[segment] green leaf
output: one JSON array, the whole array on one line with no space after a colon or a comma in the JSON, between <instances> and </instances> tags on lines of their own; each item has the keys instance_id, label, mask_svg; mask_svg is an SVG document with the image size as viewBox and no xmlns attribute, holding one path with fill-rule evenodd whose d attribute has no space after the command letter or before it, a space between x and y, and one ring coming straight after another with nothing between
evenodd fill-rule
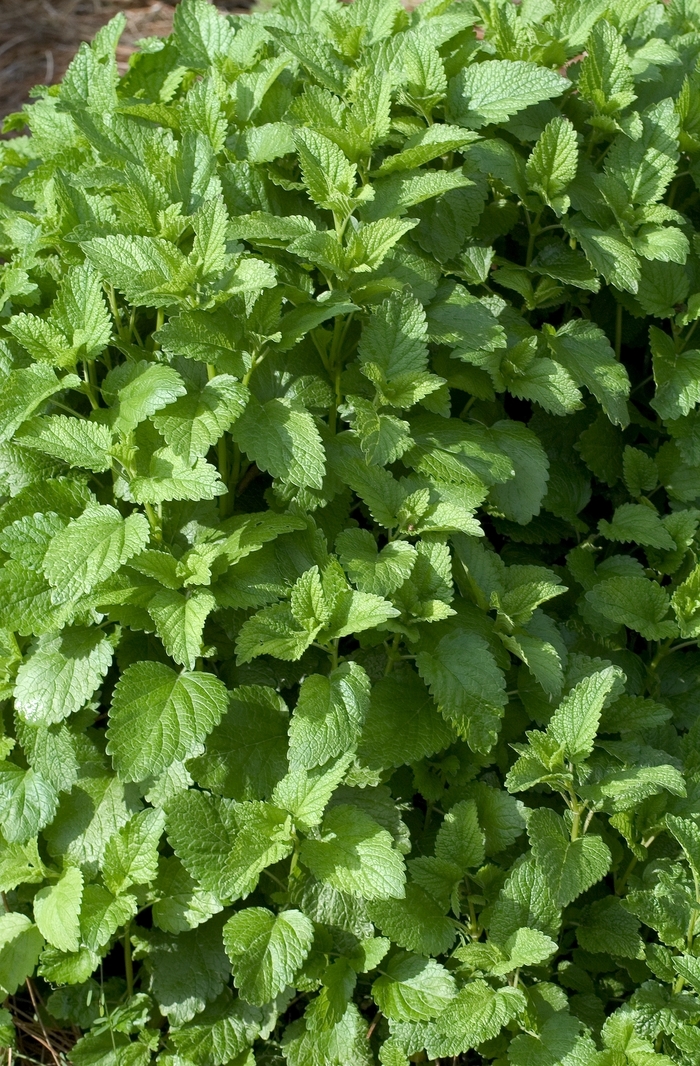
<instances>
[{"instance_id":1,"label":"green leaf","mask_svg":"<svg viewBox=\"0 0 700 1066\"><path fill-rule=\"evenodd\" d=\"M394 956L385 967L384 972L372 985L372 995L383 1014L391 1020L399 1022L428 1020L440 1014L455 994L454 979L445 968L431 959L408 953L402 952Z\"/></svg>"},{"instance_id":2,"label":"green leaf","mask_svg":"<svg viewBox=\"0 0 700 1066\"><path fill-rule=\"evenodd\" d=\"M406 885L405 898L372 902L370 909L372 919L383 933L399 946L424 955L439 955L449 951L457 933L454 924L444 913L434 898L416 884L410 882Z\"/></svg>"},{"instance_id":3,"label":"green leaf","mask_svg":"<svg viewBox=\"0 0 700 1066\"><path fill-rule=\"evenodd\" d=\"M303 181L312 200L320 207L336 212L343 217L351 212L351 199L355 184L356 167L346 157L340 148L325 136L312 130L303 128L297 131L296 144L299 157Z\"/></svg>"},{"instance_id":4,"label":"green leaf","mask_svg":"<svg viewBox=\"0 0 700 1066\"><path fill-rule=\"evenodd\" d=\"M152 421L174 452L191 464L198 458L206 456L209 449L232 425L242 413L249 397L248 389L229 374L220 374L210 379L201 389L194 389L168 406L164 411L157 413Z\"/></svg>"},{"instance_id":5,"label":"green leaf","mask_svg":"<svg viewBox=\"0 0 700 1066\"><path fill-rule=\"evenodd\" d=\"M248 1049L260 1032L265 1020L265 1013L224 992L191 1021L170 1031L170 1040L179 1054L198 1066L202 1066L215 1059L234 1062L239 1066L252 1066Z\"/></svg>"},{"instance_id":6,"label":"green leaf","mask_svg":"<svg viewBox=\"0 0 700 1066\"><path fill-rule=\"evenodd\" d=\"M549 474L549 462L538 438L522 424L514 421L499 421L490 426L490 435L495 445L511 460L514 476L503 484L496 484L491 488L489 496L497 513L512 521L525 525L539 512L546 491Z\"/></svg>"},{"instance_id":7,"label":"green leaf","mask_svg":"<svg viewBox=\"0 0 700 1066\"><path fill-rule=\"evenodd\" d=\"M116 509L110 506L89 504L81 516L73 520L52 539L43 561L43 570L53 588L52 600L58 604L73 600L89 592L142 550L148 541L149 529L145 516L135 513L124 519Z\"/></svg>"},{"instance_id":8,"label":"green leaf","mask_svg":"<svg viewBox=\"0 0 700 1066\"><path fill-rule=\"evenodd\" d=\"M603 114L614 114L628 106L635 98L628 53L621 35L609 21L602 19L593 28L591 34L586 42L586 58L582 64L579 80L579 91L583 97L591 102L597 111Z\"/></svg>"},{"instance_id":9,"label":"green leaf","mask_svg":"<svg viewBox=\"0 0 700 1066\"><path fill-rule=\"evenodd\" d=\"M450 107L454 114L454 119L461 125L474 130L490 124L505 122L509 117L532 105L559 95L567 89L567 83L559 74L530 62L499 59L471 65L461 72L450 87Z\"/></svg>"},{"instance_id":10,"label":"green leaf","mask_svg":"<svg viewBox=\"0 0 700 1066\"><path fill-rule=\"evenodd\" d=\"M619 227L613 225L603 228L587 221L583 216L577 214L571 219L565 219L565 230L580 243L581 247L593 269L604 277L607 282L623 291L637 293L640 288L641 268L637 257ZM653 294L649 296L657 307L658 295Z\"/></svg>"},{"instance_id":11,"label":"green leaf","mask_svg":"<svg viewBox=\"0 0 700 1066\"><path fill-rule=\"evenodd\" d=\"M470 868L479 868L484 862L484 835L479 824L475 800L462 800L448 811L436 837L435 848L435 856L439 859L453 863L464 873Z\"/></svg>"},{"instance_id":12,"label":"green leaf","mask_svg":"<svg viewBox=\"0 0 700 1066\"><path fill-rule=\"evenodd\" d=\"M196 274L195 268L175 245L160 237L120 235L94 238L82 244L83 251L100 276L121 291L129 302L135 305L154 307L167 307L184 295L193 285Z\"/></svg>"},{"instance_id":13,"label":"green leaf","mask_svg":"<svg viewBox=\"0 0 700 1066\"><path fill-rule=\"evenodd\" d=\"M631 542L668 551L675 550L675 541L664 526L656 512L646 505L638 504L624 504L616 509L612 522L601 520L599 524L600 533L610 541Z\"/></svg>"},{"instance_id":14,"label":"green leaf","mask_svg":"<svg viewBox=\"0 0 700 1066\"><path fill-rule=\"evenodd\" d=\"M443 380L427 372L428 354L426 343L427 330L425 313L416 299L395 296L382 303L363 330L359 351L359 356L362 372L374 385L382 403L401 408L409 407L441 386Z\"/></svg>"},{"instance_id":15,"label":"green leaf","mask_svg":"<svg viewBox=\"0 0 700 1066\"><path fill-rule=\"evenodd\" d=\"M447 747L454 737L454 732L437 710L428 690L416 673L411 670L393 671L372 687L369 705L364 722L358 750L363 760L372 768L399 767L405 763L412 764Z\"/></svg>"},{"instance_id":16,"label":"green leaf","mask_svg":"<svg viewBox=\"0 0 700 1066\"><path fill-rule=\"evenodd\" d=\"M334 791L346 775L352 756L348 754L333 762L308 770L298 768L292 769L277 785L273 793L273 802L293 816L295 824L304 831L309 831L321 823L324 812Z\"/></svg>"},{"instance_id":17,"label":"green leaf","mask_svg":"<svg viewBox=\"0 0 700 1066\"><path fill-rule=\"evenodd\" d=\"M148 604L148 611L156 626L156 630L168 654L180 665L190 670L194 669L196 661L201 652L203 630L207 617L217 604L214 595L206 589L197 588L186 594L173 590L163 590L155 594Z\"/></svg>"},{"instance_id":18,"label":"green leaf","mask_svg":"<svg viewBox=\"0 0 700 1066\"><path fill-rule=\"evenodd\" d=\"M401 151L385 158L378 169L378 176L416 168L436 158L459 150L476 139L476 135L459 127L435 124L415 134L407 139Z\"/></svg>"},{"instance_id":19,"label":"green leaf","mask_svg":"<svg viewBox=\"0 0 700 1066\"><path fill-rule=\"evenodd\" d=\"M563 907L570 903L604 876L610 867L611 857L609 849L600 837L591 835L571 840L563 820L553 811L542 808L531 812L528 821L528 835L536 862L546 878L554 899Z\"/></svg>"},{"instance_id":20,"label":"green leaf","mask_svg":"<svg viewBox=\"0 0 700 1066\"><path fill-rule=\"evenodd\" d=\"M681 585L677 587L672 596L671 601L681 635L686 638L692 638L700 634L700 570L697 566Z\"/></svg>"},{"instance_id":21,"label":"green leaf","mask_svg":"<svg viewBox=\"0 0 700 1066\"><path fill-rule=\"evenodd\" d=\"M231 693L227 710L219 723L207 738L204 754L190 761L188 765L197 783L217 794L240 800L262 799L269 798L276 784L287 773L287 759L289 712L283 700L272 688L263 686L241 686Z\"/></svg>"},{"instance_id":22,"label":"green leaf","mask_svg":"<svg viewBox=\"0 0 700 1066\"><path fill-rule=\"evenodd\" d=\"M232 965L234 982L245 1002L261 1005L269 1002L288 985L292 984L295 975L309 953L314 935L313 923L299 910L286 910L277 915L263 908L253 907L240 911L228 920L224 928L224 945Z\"/></svg>"},{"instance_id":23,"label":"green leaf","mask_svg":"<svg viewBox=\"0 0 700 1066\"><path fill-rule=\"evenodd\" d=\"M625 367L616 361L614 352L603 331L585 320L572 319L555 333L546 327L545 336L555 359L563 365L577 383L586 387L596 398L611 421L624 427L628 424L627 400L630 390L630 384Z\"/></svg>"},{"instance_id":24,"label":"green leaf","mask_svg":"<svg viewBox=\"0 0 700 1066\"><path fill-rule=\"evenodd\" d=\"M659 585L642 577L609 577L588 592L585 597L592 607L606 618L616 623L625 625L642 634L647 640L660 640L675 636L677 632L676 624L666 619L670 602L666 591Z\"/></svg>"},{"instance_id":25,"label":"green leaf","mask_svg":"<svg viewBox=\"0 0 700 1066\"><path fill-rule=\"evenodd\" d=\"M232 435L242 450L261 468L276 477L300 487L321 488L325 471L325 453L316 424L311 414L300 406L283 398L270 400L262 405L252 396L242 416L235 423Z\"/></svg>"},{"instance_id":26,"label":"green leaf","mask_svg":"<svg viewBox=\"0 0 700 1066\"><path fill-rule=\"evenodd\" d=\"M77 867L68 867L55 885L41 889L34 898L33 904L35 921L43 938L61 951L76 952L80 945L80 913L83 894L83 875Z\"/></svg>"},{"instance_id":27,"label":"green leaf","mask_svg":"<svg viewBox=\"0 0 700 1066\"><path fill-rule=\"evenodd\" d=\"M355 663L343 663L327 677L316 674L307 677L302 684L289 729L290 742L289 759L292 768L313 768L356 748L369 703L370 682L363 668Z\"/></svg>"},{"instance_id":28,"label":"green leaf","mask_svg":"<svg viewBox=\"0 0 700 1066\"><path fill-rule=\"evenodd\" d=\"M51 823L55 815L58 801L57 791L50 781L32 768L26 769L9 762L1 762L0 767L0 820L4 837L11 843L25 843L37 835L38 831Z\"/></svg>"},{"instance_id":29,"label":"green leaf","mask_svg":"<svg viewBox=\"0 0 700 1066\"><path fill-rule=\"evenodd\" d=\"M366 530L351 530L344 530L336 540L336 547L340 560L350 579L361 591L375 594L385 597L396 591L409 577L416 559L416 550L410 545L401 541L389 543L380 552L372 535Z\"/></svg>"},{"instance_id":30,"label":"green leaf","mask_svg":"<svg viewBox=\"0 0 700 1066\"><path fill-rule=\"evenodd\" d=\"M162 811L149 808L136 815L107 842L102 867L104 882L108 889L117 896L131 886L147 884L155 880L158 872L158 848L165 824L165 817Z\"/></svg>"},{"instance_id":31,"label":"green leaf","mask_svg":"<svg viewBox=\"0 0 700 1066\"><path fill-rule=\"evenodd\" d=\"M230 968L222 943L222 916L217 916L194 931L182 933L175 937L157 930L147 930L135 936L137 957L145 957L146 965L151 972L151 992L160 1010L174 1026L188 1022L221 994L230 973Z\"/></svg>"},{"instance_id":32,"label":"green leaf","mask_svg":"<svg viewBox=\"0 0 700 1066\"><path fill-rule=\"evenodd\" d=\"M648 204L660 200L675 174L678 157L678 119L671 100L667 99L647 109L642 116L642 136L633 140L626 137L616 139L606 160L606 171L625 184L631 204Z\"/></svg>"},{"instance_id":33,"label":"green leaf","mask_svg":"<svg viewBox=\"0 0 700 1066\"><path fill-rule=\"evenodd\" d=\"M578 150L576 133L570 121L564 118L554 118L548 123L537 142L528 160L526 168L526 178L531 188L559 215L568 210L570 200L565 191L576 175L578 159Z\"/></svg>"},{"instance_id":34,"label":"green leaf","mask_svg":"<svg viewBox=\"0 0 700 1066\"><path fill-rule=\"evenodd\" d=\"M320 831L320 839L306 839L301 845L301 859L318 879L326 882L338 890L360 895L369 900L384 899L404 896L405 873L402 858L394 849L391 835L373 819L357 808L349 805L341 805L332 808L327 814Z\"/></svg>"},{"instance_id":35,"label":"green leaf","mask_svg":"<svg viewBox=\"0 0 700 1066\"><path fill-rule=\"evenodd\" d=\"M98 473L109 469L111 462L110 450L112 442L111 434L106 426L63 415L51 415L32 419L24 424L18 438L21 446L50 456L68 464L72 467L82 467Z\"/></svg>"},{"instance_id":36,"label":"green leaf","mask_svg":"<svg viewBox=\"0 0 700 1066\"><path fill-rule=\"evenodd\" d=\"M518 989L508 988L494 990L482 980L476 980L466 985L433 1022L425 1023L421 1035L427 1053L430 1058L436 1058L462 1054L484 1042L495 1038L504 1026L520 1012L524 1003L524 996Z\"/></svg>"},{"instance_id":37,"label":"green leaf","mask_svg":"<svg viewBox=\"0 0 700 1066\"><path fill-rule=\"evenodd\" d=\"M173 849L187 871L203 890L222 900L243 898L253 890L262 870L286 857L292 851L290 815L268 803L256 802L234 805L229 801L220 801L194 790L176 793L169 803L167 813L167 834Z\"/></svg>"},{"instance_id":38,"label":"green leaf","mask_svg":"<svg viewBox=\"0 0 700 1066\"><path fill-rule=\"evenodd\" d=\"M509 1059L513 1066L528 1066L552 1061L557 1055L561 1061L578 1062L596 1062L598 1058L593 1041L579 1019L563 1010L559 1010L548 1017L537 1034L520 1034L514 1039L509 1047Z\"/></svg>"},{"instance_id":39,"label":"green leaf","mask_svg":"<svg viewBox=\"0 0 700 1066\"><path fill-rule=\"evenodd\" d=\"M27 977L33 975L43 944L43 938L40 932L25 915L13 912L7 912L0 915L0 988L4 996L14 994Z\"/></svg>"},{"instance_id":40,"label":"green leaf","mask_svg":"<svg viewBox=\"0 0 700 1066\"><path fill-rule=\"evenodd\" d=\"M696 823L692 819L678 817L674 815L667 815L667 825L671 832L682 848L685 856L696 878L700 878L700 831Z\"/></svg>"},{"instance_id":41,"label":"green leaf","mask_svg":"<svg viewBox=\"0 0 700 1066\"><path fill-rule=\"evenodd\" d=\"M112 662L113 646L100 630L77 627L63 629L60 635L40 638L32 654L19 668L14 691L15 706L26 722L50 724L59 722L79 710L92 695L103 679Z\"/></svg>"},{"instance_id":42,"label":"green leaf","mask_svg":"<svg viewBox=\"0 0 700 1066\"><path fill-rule=\"evenodd\" d=\"M446 719L470 745L475 751L488 751L495 743L506 698L504 680L483 637L460 630L453 630L440 638L431 640L426 650L421 650L416 659L417 668Z\"/></svg>"},{"instance_id":43,"label":"green leaf","mask_svg":"<svg viewBox=\"0 0 700 1066\"><path fill-rule=\"evenodd\" d=\"M62 380L58 379L52 368L40 363L36 363L24 368L13 370L4 379L0 393L0 441L8 441L24 422L50 397L68 387L73 387L79 383L77 378L69 375Z\"/></svg>"},{"instance_id":44,"label":"green leaf","mask_svg":"<svg viewBox=\"0 0 700 1066\"><path fill-rule=\"evenodd\" d=\"M178 933L195 928L205 922L216 913L221 910L221 906L214 894L199 887L175 856L167 858L160 857L158 864L157 893L158 897L153 906L152 911L154 924L165 932Z\"/></svg>"},{"instance_id":45,"label":"green leaf","mask_svg":"<svg viewBox=\"0 0 700 1066\"><path fill-rule=\"evenodd\" d=\"M672 338L653 325L649 332L651 348L653 356L653 368L656 392L651 404L663 419L681 418L687 415L700 400L700 352L695 350L678 352Z\"/></svg>"},{"instance_id":46,"label":"green leaf","mask_svg":"<svg viewBox=\"0 0 700 1066\"><path fill-rule=\"evenodd\" d=\"M617 897L611 896L598 900L584 908L576 933L580 946L589 951L640 959L644 956L644 944L639 934L639 922L621 904Z\"/></svg>"},{"instance_id":47,"label":"green leaf","mask_svg":"<svg viewBox=\"0 0 700 1066\"><path fill-rule=\"evenodd\" d=\"M227 706L228 696L224 684L211 674L192 672L177 673L161 663L147 662L134 663L125 671L116 687L111 706L107 748L120 775L126 780L139 781L150 775L156 776L175 762L200 754L206 737L219 722Z\"/></svg>"},{"instance_id":48,"label":"green leaf","mask_svg":"<svg viewBox=\"0 0 700 1066\"><path fill-rule=\"evenodd\" d=\"M595 738L604 704L616 681L617 677L615 668L609 667L581 680L562 701L550 720L547 731L562 747L565 757L573 763L580 761L592 753Z\"/></svg>"}]
</instances>

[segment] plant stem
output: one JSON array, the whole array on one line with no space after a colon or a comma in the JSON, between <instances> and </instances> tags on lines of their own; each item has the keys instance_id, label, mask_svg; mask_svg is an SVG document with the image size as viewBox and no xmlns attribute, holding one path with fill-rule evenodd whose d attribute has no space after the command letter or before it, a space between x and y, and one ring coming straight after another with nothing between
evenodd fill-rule
<instances>
[{"instance_id":1,"label":"plant stem","mask_svg":"<svg viewBox=\"0 0 700 1066\"><path fill-rule=\"evenodd\" d=\"M540 211L535 217L533 221L529 226L529 238L526 256L526 267L530 266L534 253L535 241L540 231L539 226L539 222L541 215Z\"/></svg>"},{"instance_id":2,"label":"plant stem","mask_svg":"<svg viewBox=\"0 0 700 1066\"><path fill-rule=\"evenodd\" d=\"M87 360L83 360L83 373L85 384L85 392L93 410L97 409L99 405L96 393L97 392L96 377L93 365ZM92 379L95 378L94 384Z\"/></svg>"},{"instance_id":3,"label":"plant stem","mask_svg":"<svg viewBox=\"0 0 700 1066\"><path fill-rule=\"evenodd\" d=\"M130 936L130 922L127 922L124 929L123 941L127 995L130 999L133 994L133 967L132 952Z\"/></svg>"},{"instance_id":4,"label":"plant stem","mask_svg":"<svg viewBox=\"0 0 700 1066\"><path fill-rule=\"evenodd\" d=\"M624 890L628 879L637 864L638 860L636 856L633 856L623 873L622 878L617 883L614 888L615 894L620 896Z\"/></svg>"},{"instance_id":5,"label":"plant stem","mask_svg":"<svg viewBox=\"0 0 700 1066\"><path fill-rule=\"evenodd\" d=\"M622 332L622 313L623 311L622 304L618 303L616 311L615 344L615 357L619 363L621 356Z\"/></svg>"},{"instance_id":6,"label":"plant stem","mask_svg":"<svg viewBox=\"0 0 700 1066\"><path fill-rule=\"evenodd\" d=\"M219 507L220 518L226 518L230 512L232 500L232 492L230 487L228 487L229 478L228 469L228 459L226 435L227 434L223 433L217 444L218 467L221 480L228 488L228 491L220 496Z\"/></svg>"},{"instance_id":7,"label":"plant stem","mask_svg":"<svg viewBox=\"0 0 700 1066\"><path fill-rule=\"evenodd\" d=\"M569 787L569 801L573 816L572 824L570 834L570 838L572 842L579 838L580 832L581 815L586 808L580 804L573 788Z\"/></svg>"},{"instance_id":8,"label":"plant stem","mask_svg":"<svg viewBox=\"0 0 700 1066\"><path fill-rule=\"evenodd\" d=\"M329 360L329 372L332 378L334 395L329 411L329 425L331 432L335 435L337 420L337 411L342 399L341 388L341 381L342 363L340 357L343 341L347 331L347 322L344 329L342 316L336 316L334 323L334 329Z\"/></svg>"},{"instance_id":9,"label":"plant stem","mask_svg":"<svg viewBox=\"0 0 700 1066\"><path fill-rule=\"evenodd\" d=\"M385 670L385 676L392 671L396 660L401 637L401 633L395 633L391 643L387 648L387 662Z\"/></svg>"},{"instance_id":10,"label":"plant stem","mask_svg":"<svg viewBox=\"0 0 700 1066\"><path fill-rule=\"evenodd\" d=\"M123 328L120 311L117 303L115 287L110 284L107 288L107 293L108 301L115 324L118 336L122 341L126 339L123 332Z\"/></svg>"},{"instance_id":11,"label":"plant stem","mask_svg":"<svg viewBox=\"0 0 700 1066\"><path fill-rule=\"evenodd\" d=\"M162 530L157 516L150 503L145 503L144 508L154 539L160 543L162 540Z\"/></svg>"}]
</instances>

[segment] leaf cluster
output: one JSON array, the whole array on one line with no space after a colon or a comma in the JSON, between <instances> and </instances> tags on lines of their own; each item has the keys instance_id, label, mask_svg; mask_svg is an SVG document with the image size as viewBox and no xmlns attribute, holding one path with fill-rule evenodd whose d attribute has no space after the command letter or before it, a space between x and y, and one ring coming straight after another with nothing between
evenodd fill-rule
<instances>
[{"instance_id":1,"label":"leaf cluster","mask_svg":"<svg viewBox=\"0 0 700 1066\"><path fill-rule=\"evenodd\" d=\"M12 1015L27 978L42 996L41 1023L72 1034L74 1066L396 1066L438 1060L512 1066L694 1066L700 1056L700 349L692 346L700 314L700 9L695 0L426 0L409 14L397 0L280 0L270 10L226 17L204 0L181 0L171 38L146 40L119 77L115 56L125 19L119 15L79 51L60 86L39 87L0 145L0 890L1 1045L14 1046Z\"/></svg>"}]
</instances>

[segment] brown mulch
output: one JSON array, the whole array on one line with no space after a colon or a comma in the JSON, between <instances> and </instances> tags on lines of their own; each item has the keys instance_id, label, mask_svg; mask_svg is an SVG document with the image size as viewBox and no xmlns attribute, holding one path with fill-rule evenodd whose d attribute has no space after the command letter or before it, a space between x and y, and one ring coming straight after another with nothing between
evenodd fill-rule
<instances>
[{"instance_id":1,"label":"brown mulch","mask_svg":"<svg viewBox=\"0 0 700 1066\"><path fill-rule=\"evenodd\" d=\"M139 39L152 35L163 36L170 32L176 0L59 0L0 0L0 117L21 108L33 86L51 84L60 81L81 41L89 41L101 26L121 10L127 15L127 26L117 53L120 69L124 71L129 56ZM217 0L217 7L230 12L241 12L250 9L253 0Z\"/></svg>"},{"instance_id":2,"label":"brown mulch","mask_svg":"<svg viewBox=\"0 0 700 1066\"><path fill-rule=\"evenodd\" d=\"M60 82L81 41L90 41L99 28L121 10L127 15L127 25L117 52L118 65L122 73L126 68L128 58L140 39L151 36L165 36L170 33L174 8L179 0L0 0L0 118L19 110L27 100L31 89L37 85L48 85ZM214 0L218 8L231 13L240 13L250 9L256 0ZM404 0L409 10L421 0Z\"/></svg>"}]
</instances>

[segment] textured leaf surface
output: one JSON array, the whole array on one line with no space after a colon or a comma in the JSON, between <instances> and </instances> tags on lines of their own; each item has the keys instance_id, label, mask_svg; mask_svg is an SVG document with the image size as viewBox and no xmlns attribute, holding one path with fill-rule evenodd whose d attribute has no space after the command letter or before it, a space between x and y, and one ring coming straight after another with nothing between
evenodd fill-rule
<instances>
[{"instance_id":1,"label":"textured leaf surface","mask_svg":"<svg viewBox=\"0 0 700 1066\"><path fill-rule=\"evenodd\" d=\"M313 925L301 911L287 910L276 916L262 908L246 908L229 919L224 928L224 945L233 967L234 981L242 998L251 1003L261 1005L270 1001L289 984L310 950L313 937Z\"/></svg>"},{"instance_id":2,"label":"textured leaf surface","mask_svg":"<svg viewBox=\"0 0 700 1066\"><path fill-rule=\"evenodd\" d=\"M108 750L126 780L140 780L151 774L158 774L175 761L200 754L204 739L218 723L226 708L228 700L225 686L212 675L192 672L178 674L160 663L136 663L124 674L114 694L110 715Z\"/></svg>"}]
</instances>

